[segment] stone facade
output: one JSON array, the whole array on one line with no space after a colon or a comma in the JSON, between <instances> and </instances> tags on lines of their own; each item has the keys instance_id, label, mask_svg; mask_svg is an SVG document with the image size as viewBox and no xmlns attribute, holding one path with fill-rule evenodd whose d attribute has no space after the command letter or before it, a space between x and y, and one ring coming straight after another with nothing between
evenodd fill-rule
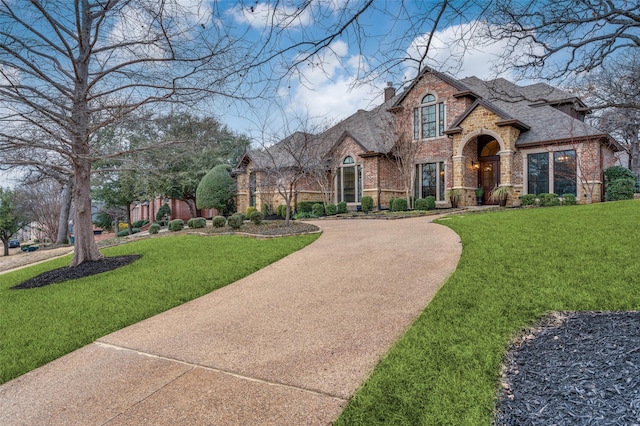
<instances>
[{"instance_id":1,"label":"stone facade","mask_svg":"<svg viewBox=\"0 0 640 426\"><path fill-rule=\"evenodd\" d=\"M437 205L446 206L450 203L442 192L456 190L462 193L460 205L476 205L476 188L487 185L488 172L479 168L479 164L491 164L491 189L500 186L509 188L508 205L518 205L520 196L528 192L529 155L550 152L569 150L575 151L575 170L576 195L580 202L600 201L602 197L602 171L615 163L615 153L619 148L608 135L597 132L580 121L584 114L576 112L574 105L582 105L573 98L566 102L561 97L570 95L557 90L552 92L557 98L542 103L527 100L542 84L520 87L501 79L485 82L474 77L461 80L427 69L403 93L390 99L389 87L385 93L389 101L372 111L360 111L317 137L318 146L325 146L322 156L328 160L326 181L330 185L325 195L315 180L309 177L298 182L296 201L320 201L325 197L336 204L341 198L339 180L342 167L356 167L360 172L358 195L372 197L377 208L387 208L390 198L405 197L404 180L394 158L394 144L407 137L416 148L410 162L417 168L437 169L444 180L445 191L438 190ZM437 104L444 103L444 133L432 138L414 140L414 114L421 114L421 104L426 95ZM236 170L238 186L237 205L241 211L249 205L249 175L255 169L249 154ZM283 202L279 196L259 197L265 190L259 189L256 195L256 207L266 202L275 206ZM492 97L493 87L515 91L513 101ZM348 206L354 210L360 204L357 199ZM257 172L258 176L269 174L267 169ZM561 123L570 119L571 129ZM348 156L354 163L342 164ZM548 189L554 189L551 177ZM553 165L548 170L553 178ZM578 128L582 134L573 134ZM413 195L416 182L410 190ZM419 185L421 177L416 175Z\"/></svg>"}]
</instances>

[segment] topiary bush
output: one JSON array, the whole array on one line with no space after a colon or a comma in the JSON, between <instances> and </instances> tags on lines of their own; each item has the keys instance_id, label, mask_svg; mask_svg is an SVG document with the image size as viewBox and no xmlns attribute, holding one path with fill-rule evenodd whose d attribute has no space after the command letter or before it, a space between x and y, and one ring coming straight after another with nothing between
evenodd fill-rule
<instances>
[{"instance_id":1,"label":"topiary bush","mask_svg":"<svg viewBox=\"0 0 640 426\"><path fill-rule=\"evenodd\" d=\"M323 204L321 203L314 203L312 207L312 211L311 213L317 217L319 217L324 216L325 212L325 209Z\"/></svg>"},{"instance_id":2,"label":"topiary bush","mask_svg":"<svg viewBox=\"0 0 640 426\"><path fill-rule=\"evenodd\" d=\"M396 198L390 198L388 202L388 206L389 210L392 210L393 203L395 199Z\"/></svg>"},{"instance_id":3,"label":"topiary bush","mask_svg":"<svg viewBox=\"0 0 640 426\"><path fill-rule=\"evenodd\" d=\"M622 200L633 199L635 190L636 182L635 178L626 177L613 180L607 185L606 192L606 197L607 201L615 201Z\"/></svg>"},{"instance_id":4,"label":"topiary bush","mask_svg":"<svg viewBox=\"0 0 640 426\"><path fill-rule=\"evenodd\" d=\"M536 205L536 198L537 198L535 194L523 194L521 197L521 205L523 206L527 206Z\"/></svg>"},{"instance_id":5,"label":"topiary bush","mask_svg":"<svg viewBox=\"0 0 640 426\"><path fill-rule=\"evenodd\" d=\"M156 214L155 218L157 222L165 222L167 219L171 214L171 210L168 204L162 204L157 211Z\"/></svg>"},{"instance_id":6,"label":"topiary bush","mask_svg":"<svg viewBox=\"0 0 640 426\"><path fill-rule=\"evenodd\" d=\"M628 168L620 166L614 166L607 168L604 172L605 180L607 183L612 182L618 179L629 178L634 179L636 178L632 172Z\"/></svg>"},{"instance_id":7,"label":"topiary bush","mask_svg":"<svg viewBox=\"0 0 640 426\"><path fill-rule=\"evenodd\" d=\"M538 199L540 200L540 205L544 207L552 206L556 206L560 205L560 200L558 195L554 193L543 193L538 195Z\"/></svg>"},{"instance_id":8,"label":"topiary bush","mask_svg":"<svg viewBox=\"0 0 640 426\"><path fill-rule=\"evenodd\" d=\"M286 205L279 205L277 209L277 213L280 217L285 218L286 216Z\"/></svg>"},{"instance_id":9,"label":"topiary bush","mask_svg":"<svg viewBox=\"0 0 640 426\"><path fill-rule=\"evenodd\" d=\"M250 206L245 209L245 217L250 217L251 213L257 211L257 208L253 206Z\"/></svg>"},{"instance_id":10,"label":"topiary bush","mask_svg":"<svg viewBox=\"0 0 640 426\"><path fill-rule=\"evenodd\" d=\"M326 205L325 211L326 215L331 216L336 215L337 213L337 208L336 204L330 203Z\"/></svg>"},{"instance_id":11,"label":"topiary bush","mask_svg":"<svg viewBox=\"0 0 640 426\"><path fill-rule=\"evenodd\" d=\"M176 219L169 221L168 226L169 231L175 232L178 231L182 230L184 227L184 221L181 219Z\"/></svg>"},{"instance_id":12,"label":"topiary bush","mask_svg":"<svg viewBox=\"0 0 640 426\"><path fill-rule=\"evenodd\" d=\"M406 211L408 210L408 207L406 199L402 198L395 198L393 202L392 208L391 210L395 212Z\"/></svg>"},{"instance_id":13,"label":"topiary bush","mask_svg":"<svg viewBox=\"0 0 640 426\"><path fill-rule=\"evenodd\" d=\"M154 223L152 224L151 224L148 230L149 233L152 234L158 234L161 228L160 224L158 223Z\"/></svg>"},{"instance_id":14,"label":"topiary bush","mask_svg":"<svg viewBox=\"0 0 640 426\"><path fill-rule=\"evenodd\" d=\"M345 202L339 202L337 205L337 213L340 214L347 213L347 203Z\"/></svg>"},{"instance_id":15,"label":"topiary bush","mask_svg":"<svg viewBox=\"0 0 640 426\"><path fill-rule=\"evenodd\" d=\"M217 228L221 228L225 226L227 221L225 217L221 216L216 216L212 218L212 226Z\"/></svg>"},{"instance_id":16,"label":"topiary bush","mask_svg":"<svg viewBox=\"0 0 640 426\"><path fill-rule=\"evenodd\" d=\"M257 225L260 225L262 222L264 218L263 214L261 212L255 211L249 215L249 220L253 223Z\"/></svg>"},{"instance_id":17,"label":"topiary bush","mask_svg":"<svg viewBox=\"0 0 640 426\"><path fill-rule=\"evenodd\" d=\"M577 204L577 200L575 195L571 194L563 194L562 197L564 206L565 205L575 205Z\"/></svg>"},{"instance_id":18,"label":"topiary bush","mask_svg":"<svg viewBox=\"0 0 640 426\"><path fill-rule=\"evenodd\" d=\"M117 237L124 237L129 235L129 232L127 228L126 230L122 230L117 233Z\"/></svg>"},{"instance_id":19,"label":"topiary bush","mask_svg":"<svg viewBox=\"0 0 640 426\"><path fill-rule=\"evenodd\" d=\"M361 210L366 213L371 212L373 209L373 198L370 196L363 196L361 200Z\"/></svg>"},{"instance_id":20,"label":"topiary bush","mask_svg":"<svg viewBox=\"0 0 640 426\"><path fill-rule=\"evenodd\" d=\"M235 213L229 217L227 221L227 223L231 228L235 229L239 229L243 226L244 222L244 215L240 213Z\"/></svg>"},{"instance_id":21,"label":"topiary bush","mask_svg":"<svg viewBox=\"0 0 640 426\"><path fill-rule=\"evenodd\" d=\"M194 229L201 228L205 228L206 226L206 219L201 217L197 217L199 218L192 218L187 222L187 226L190 228Z\"/></svg>"},{"instance_id":22,"label":"topiary bush","mask_svg":"<svg viewBox=\"0 0 640 426\"><path fill-rule=\"evenodd\" d=\"M298 202L296 207L297 207L296 213L312 213L313 209L313 205L316 204L321 203L317 201L300 201L302 202Z\"/></svg>"},{"instance_id":23,"label":"topiary bush","mask_svg":"<svg viewBox=\"0 0 640 426\"><path fill-rule=\"evenodd\" d=\"M424 198L427 202L427 210L434 210L436 207L436 198L433 196L428 196Z\"/></svg>"},{"instance_id":24,"label":"topiary bush","mask_svg":"<svg viewBox=\"0 0 640 426\"><path fill-rule=\"evenodd\" d=\"M424 211L428 210L427 205L427 200L423 198L419 198L415 200L415 202L414 206L415 210Z\"/></svg>"}]
</instances>

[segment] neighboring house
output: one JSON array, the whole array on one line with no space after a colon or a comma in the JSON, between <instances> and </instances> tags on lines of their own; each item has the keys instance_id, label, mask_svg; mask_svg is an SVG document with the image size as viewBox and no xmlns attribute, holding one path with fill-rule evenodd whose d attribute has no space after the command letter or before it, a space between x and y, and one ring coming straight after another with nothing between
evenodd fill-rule
<instances>
[{"instance_id":1,"label":"neighboring house","mask_svg":"<svg viewBox=\"0 0 640 426\"><path fill-rule=\"evenodd\" d=\"M603 200L603 170L616 163L616 153L623 149L610 136L586 124L584 119L589 110L577 97L543 83L521 87L503 79L484 81L474 77L460 79L427 68L399 96L388 86L385 91L385 103L370 111L361 110L319 135L297 133L267 149L247 151L234 171L237 181L237 207L240 212L248 206L277 205L283 202L275 188L295 179L295 192L292 202L311 200L336 202L345 201L351 209L357 208L363 195L371 196L378 208L386 208L391 198L405 197L407 184L415 198L434 196L438 205L448 206L447 191L455 188L462 193L460 205L476 205L476 188L484 188L484 203L490 203L489 194L494 187L505 186L512 190L507 205L518 205L520 195L545 193L574 194L580 202ZM406 183L396 161L404 151L414 174L411 185ZM410 151L397 149L402 144L408 144ZM318 167L323 168L324 177L318 178Z\"/></svg>"},{"instance_id":2,"label":"neighboring house","mask_svg":"<svg viewBox=\"0 0 640 426\"><path fill-rule=\"evenodd\" d=\"M152 200L133 204L130 207L131 221L134 222L140 220L147 220L151 223L155 222L155 217L158 210L163 203L168 204L171 210L171 219L182 219L186 224L191 217L188 204L184 201L180 200L157 197ZM199 217L211 218L217 214L215 209L204 209L196 211Z\"/></svg>"}]
</instances>

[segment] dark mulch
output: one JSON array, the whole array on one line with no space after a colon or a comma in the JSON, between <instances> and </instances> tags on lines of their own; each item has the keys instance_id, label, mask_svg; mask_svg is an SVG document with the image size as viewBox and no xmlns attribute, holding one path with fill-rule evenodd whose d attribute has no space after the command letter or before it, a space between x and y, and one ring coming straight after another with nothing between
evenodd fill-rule
<instances>
[{"instance_id":1,"label":"dark mulch","mask_svg":"<svg viewBox=\"0 0 640 426\"><path fill-rule=\"evenodd\" d=\"M97 261L90 261L84 262L75 267L64 267L48 271L12 287L12 289L27 289L41 287L61 282L68 280L86 277L113 270L127 265L139 259L142 255L125 255L127 256L106 257Z\"/></svg>"},{"instance_id":2,"label":"dark mulch","mask_svg":"<svg viewBox=\"0 0 640 426\"><path fill-rule=\"evenodd\" d=\"M557 314L546 321L535 331L524 336L515 343L505 362L505 373L496 418L496 425L640 425L640 312L566 312Z\"/></svg>"}]
</instances>

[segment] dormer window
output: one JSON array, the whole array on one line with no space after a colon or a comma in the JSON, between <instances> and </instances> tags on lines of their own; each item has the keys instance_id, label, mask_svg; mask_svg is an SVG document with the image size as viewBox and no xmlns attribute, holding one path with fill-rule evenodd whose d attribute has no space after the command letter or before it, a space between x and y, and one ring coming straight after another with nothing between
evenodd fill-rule
<instances>
[{"instance_id":1,"label":"dormer window","mask_svg":"<svg viewBox=\"0 0 640 426\"><path fill-rule=\"evenodd\" d=\"M423 98L419 107L413 109L413 118L414 140L439 137L444 135L445 125L445 113L444 102L437 102L437 98L432 94L426 94Z\"/></svg>"}]
</instances>

